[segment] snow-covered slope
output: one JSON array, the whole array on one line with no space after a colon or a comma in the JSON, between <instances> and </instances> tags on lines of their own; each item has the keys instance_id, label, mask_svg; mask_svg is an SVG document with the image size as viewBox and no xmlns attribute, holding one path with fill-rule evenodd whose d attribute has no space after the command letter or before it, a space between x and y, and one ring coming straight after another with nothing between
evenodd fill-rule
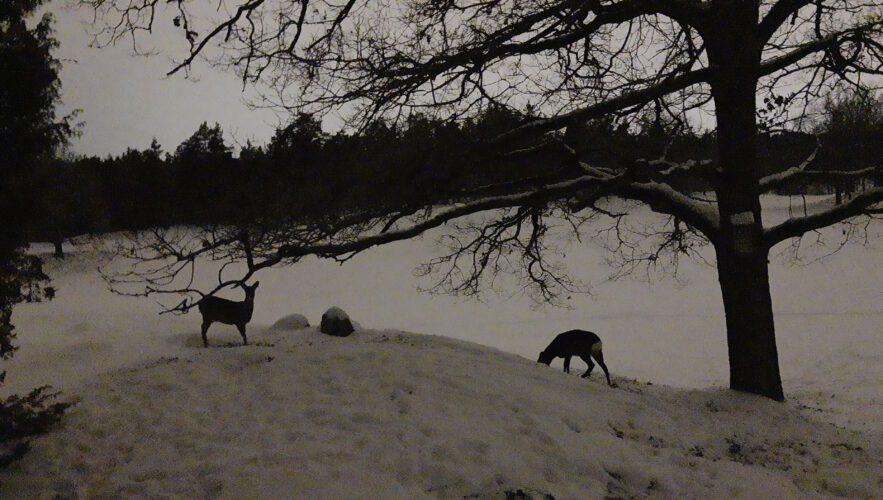
<instances>
[{"instance_id":1,"label":"snow-covered slope","mask_svg":"<svg viewBox=\"0 0 883 500\"><path fill-rule=\"evenodd\" d=\"M0 476L0 497L52 497L54 491L136 496L156 493L236 497L251 493L338 496L456 496L499 493L520 488L562 497L651 496L731 497L736 491L767 498L839 494L852 497L882 497L883 397L883 222L870 224L870 245L850 245L831 258L798 266L789 257L773 256L770 270L781 368L787 403L779 404L725 391L727 380L726 336L715 268L684 260L679 281L605 283L604 252L589 238L578 244L561 243L568 269L597 285L592 296L572 296L569 309L536 309L527 298L487 295L483 303L417 293L413 267L433 257L436 232L419 239L371 249L342 266L314 259L262 273L248 338L259 345L244 347L234 326L214 325L208 335L213 349L201 349L198 315L160 317L154 301L112 295L94 270L104 262L89 244L73 246L66 260L46 262L59 295L51 303L18 305L14 312L20 350L0 367L9 373L0 397L49 383L80 402L57 431L36 441L29 457ZM574 376L562 375L560 358L549 368L533 361L556 333L573 328L591 329L603 338L606 361L619 388L577 378L584 365L575 359ZM309 329L292 333L269 328L278 319L297 312L316 325L323 311L336 303L364 328L348 339L333 339ZM789 203L787 198L767 200L769 223L788 217ZM817 235L834 248L842 233L832 227ZM214 280L216 269L208 267L199 279ZM412 336L400 330L437 334L445 337ZM237 289L226 297L241 300Z\"/></svg>"},{"instance_id":2,"label":"snow-covered slope","mask_svg":"<svg viewBox=\"0 0 883 500\"><path fill-rule=\"evenodd\" d=\"M178 355L102 375L78 391L80 403L58 430L34 441L34 451L0 475L3 497L108 497L337 498L503 497L508 490L565 498L639 497L684 498L801 498L819 496L880 497L883 493L880 441L866 443L860 435L812 420L791 403L781 404L724 390L680 390L615 378L618 388L608 388L597 374L589 380L510 354L458 340L391 331L362 330L348 338L332 338L312 329L252 333L255 346L182 349Z\"/></svg>"},{"instance_id":3,"label":"snow-covered slope","mask_svg":"<svg viewBox=\"0 0 883 500\"><path fill-rule=\"evenodd\" d=\"M537 308L524 296L511 297L504 278L499 279L503 296L488 294L479 302L419 293L414 289L431 284L412 275L414 267L438 254L433 241L447 229L441 228L422 238L371 249L342 266L310 257L291 267L262 272L250 330L266 328L285 315L302 313L315 325L329 305L339 305L357 322L369 328L393 328L468 340L533 359L557 333L574 328L593 330L603 338L608 365L614 374L684 388L723 387L728 381L725 323L716 270L711 266L682 259L678 281L635 281L603 282L609 270L603 263L606 253L589 237L581 243L558 242L567 256L563 261L572 273L594 284L594 296L572 295L569 309ZM883 436L883 274L883 220L869 225L869 245L850 244L830 258L799 265L775 248L770 270L781 369L786 397L810 407L821 419ZM199 316L158 316L159 307L150 299L134 299L110 294L94 269L106 264L88 243L73 247L65 261L48 260L47 267L59 294L49 303L19 305L14 313L21 349L2 367L10 373L0 395L24 391L47 383L69 392L104 371L180 354L182 347L199 345ZM779 222L794 212L803 214L799 198L771 197L765 200L767 224ZM801 251L806 257L832 251L843 236L836 226L807 239L827 241L825 247L811 248L806 241ZM210 342L240 342L235 328L216 324L209 333ZM217 269L207 264L196 279L215 280ZM809 211L832 202L831 197L811 197ZM229 299L242 300L241 290L225 291ZM654 217L639 210L635 219Z\"/></svg>"}]
</instances>

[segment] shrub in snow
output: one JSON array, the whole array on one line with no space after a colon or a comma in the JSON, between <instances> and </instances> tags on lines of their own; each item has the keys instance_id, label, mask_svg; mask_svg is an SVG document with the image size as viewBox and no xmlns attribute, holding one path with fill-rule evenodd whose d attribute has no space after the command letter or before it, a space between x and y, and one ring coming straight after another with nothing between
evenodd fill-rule
<instances>
[{"instance_id":1,"label":"shrub in snow","mask_svg":"<svg viewBox=\"0 0 883 500\"><path fill-rule=\"evenodd\" d=\"M503 491L506 500L533 500L533 498L547 500L555 500L554 496L550 494L536 491L517 489L515 491L508 489Z\"/></svg>"},{"instance_id":2,"label":"shrub in snow","mask_svg":"<svg viewBox=\"0 0 883 500\"><path fill-rule=\"evenodd\" d=\"M50 402L57 397L59 393L49 392L49 386L44 386L33 390L26 396L13 395L4 400L0 400L0 468L19 458L30 448L24 438L43 433L60 420L64 413L72 404L67 402Z\"/></svg>"},{"instance_id":3,"label":"shrub in snow","mask_svg":"<svg viewBox=\"0 0 883 500\"><path fill-rule=\"evenodd\" d=\"M308 319L304 315L295 313L296 314L291 314L279 319L272 325L271 329L276 330L296 330L306 328L310 326Z\"/></svg>"},{"instance_id":4,"label":"shrub in snow","mask_svg":"<svg viewBox=\"0 0 883 500\"><path fill-rule=\"evenodd\" d=\"M354 330L352 322L346 313L340 308L333 306L326 311L322 316L320 327L320 332L335 336L345 337L351 334Z\"/></svg>"}]
</instances>

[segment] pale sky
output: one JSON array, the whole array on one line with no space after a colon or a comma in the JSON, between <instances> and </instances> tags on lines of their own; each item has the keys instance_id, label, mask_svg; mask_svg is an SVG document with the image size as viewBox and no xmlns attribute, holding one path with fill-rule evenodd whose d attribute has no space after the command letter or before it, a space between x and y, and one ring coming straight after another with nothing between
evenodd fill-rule
<instances>
[{"instance_id":1,"label":"pale sky","mask_svg":"<svg viewBox=\"0 0 883 500\"><path fill-rule=\"evenodd\" d=\"M92 36L88 33L91 10L87 8L71 9L65 0L52 0L47 9L56 15L55 30L61 46L55 53L64 65L61 75L63 90L61 112L66 113L74 109L82 109L79 120L85 122L81 137L73 141L73 153L102 156L122 153L128 148L145 149L155 136L166 151L170 152L194 132L203 121L220 124L225 133L227 142L237 148L249 139L255 144L266 144L276 127L288 120L268 110L249 110L244 101L248 98L250 89L243 90L241 82L233 74L214 69L205 61L196 61L190 80L181 73L170 77L164 75L175 66L170 57L184 55L181 49L186 43L179 30L173 27L167 16L157 15L156 34L143 39L161 51L158 55L147 58L133 55L129 38L115 47L89 48ZM714 125L713 118L697 112L690 115L699 129ZM331 120L332 125L340 120Z\"/></svg>"},{"instance_id":2,"label":"pale sky","mask_svg":"<svg viewBox=\"0 0 883 500\"><path fill-rule=\"evenodd\" d=\"M218 123L222 126L229 144L244 143L247 138L261 145L268 140L279 121L275 114L267 110L250 111L245 105L241 82L233 75L214 70L203 62L196 64L194 73L197 79L187 80L182 75L164 76L173 66L167 52L150 58L131 56L131 44L99 49L89 47L91 40L85 24L90 18L88 9L71 10L60 0L54 0L47 8L56 15L55 30L61 46L54 54L65 64L61 73L63 89L61 114L77 108L82 110L78 120L85 122L81 137L73 142L74 153L103 156L122 153L129 147L144 150L155 136L166 151L172 151L196 130L201 122ZM163 43L162 37L150 39ZM180 35L173 41L180 43Z\"/></svg>"}]
</instances>

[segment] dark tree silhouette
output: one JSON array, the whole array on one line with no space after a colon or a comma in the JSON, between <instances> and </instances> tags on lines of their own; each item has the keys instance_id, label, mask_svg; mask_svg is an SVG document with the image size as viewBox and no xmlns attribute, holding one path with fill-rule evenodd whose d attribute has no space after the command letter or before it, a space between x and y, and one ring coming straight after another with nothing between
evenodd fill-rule
<instances>
[{"instance_id":1,"label":"dark tree silhouette","mask_svg":"<svg viewBox=\"0 0 883 500\"><path fill-rule=\"evenodd\" d=\"M822 148L813 168L825 172L844 172L841 176L834 177L832 184L836 194L835 204L840 205L843 201L843 193L851 195L857 185L870 181L876 186L881 186L881 164L883 164L883 103L866 91L860 90L856 92L843 93L833 96L825 102L823 121L818 128Z\"/></svg>"},{"instance_id":2,"label":"dark tree silhouette","mask_svg":"<svg viewBox=\"0 0 883 500\"><path fill-rule=\"evenodd\" d=\"M638 201L671 218L663 247L685 251L684 236L700 236L714 246L725 311L731 388L783 400L766 257L775 244L865 213L883 200L883 189L871 189L832 209L795 218L767 228L762 225L760 195L790 182L816 176L805 169L812 157L775 175L760 175L757 132L799 123L811 105L836 85L869 84L864 75L879 74L883 55L883 20L877 2L852 0L561 0L344 1L232 0L223 2L227 16L197 16L196 2L177 2L173 9L158 9L159 0L79 0L94 8L102 22L99 43L141 33L159 22L179 25L190 47L170 73L186 69L213 44L223 48L222 62L248 82L258 83L280 106L314 112L341 110L355 126L364 127L379 118L402 120L415 110L428 110L454 120L493 105L514 110L532 106L518 123L470 150L504 159L531 158L552 168L568 167L566 178L508 182L462 194L468 201L445 208L406 205L383 216L342 217L330 224L291 226L259 255L234 237L211 240L212 251L249 261L245 279L260 269L312 254L343 259L372 246L412 237L444 223L480 211L498 209L500 216L479 228L441 264L455 264L461 256L472 262L461 276L468 287L484 273L499 270L500 255L518 250L525 275L547 298L569 284L546 263L543 239L549 214L576 220L591 213L600 197L613 196ZM621 121L650 111L683 122L688 111L698 109L714 114L716 147L712 158L677 162L667 155L614 169L592 163L562 139L561 132L610 115ZM714 197L696 198L683 188L698 179L714 188ZM210 251L200 247L177 256L191 259ZM831 171L830 178L852 175Z\"/></svg>"},{"instance_id":3,"label":"dark tree silhouette","mask_svg":"<svg viewBox=\"0 0 883 500\"><path fill-rule=\"evenodd\" d=\"M88 180L81 175L83 169L76 169L67 161L57 160L42 162L35 175L33 219L26 230L27 241L50 241L54 246L54 256L58 259L64 258L63 241L71 237L92 230L101 218L91 209L98 197L96 190L90 190Z\"/></svg>"},{"instance_id":4,"label":"dark tree silhouette","mask_svg":"<svg viewBox=\"0 0 883 500\"><path fill-rule=\"evenodd\" d=\"M242 192L238 180L237 164L232 159L232 148L225 143L220 125L216 124L211 128L204 121L193 134L176 148L172 161L172 200L177 200L178 204L173 210L180 214L181 220L190 223L203 223L215 219L226 219L235 218L236 197Z\"/></svg>"},{"instance_id":5,"label":"dark tree silhouette","mask_svg":"<svg viewBox=\"0 0 883 500\"><path fill-rule=\"evenodd\" d=\"M44 294L42 286L48 279L42 272L39 260L23 254L21 247L25 244L24 233L28 221L25 215L34 202L32 173L39 164L52 156L56 147L62 143L70 132L68 121L56 122L55 109L60 87L58 76L59 62L51 55L56 43L51 35L51 16L46 16L33 28L27 27L26 18L43 2L34 0L13 0L0 6L0 177L0 214L3 218L3 229L0 233L0 271L0 359L12 355L13 326L10 321L13 305L24 300L39 300Z\"/></svg>"},{"instance_id":6,"label":"dark tree silhouette","mask_svg":"<svg viewBox=\"0 0 883 500\"><path fill-rule=\"evenodd\" d=\"M39 0L8 0L0 4L0 216L2 220L0 232L0 359L7 359L13 355L15 334L12 319L13 306L23 301L36 301L52 297L53 293L39 258L24 253L26 227L29 222L29 214L36 206L33 174L42 163L47 162L72 133L70 118L58 119L55 113L60 87L58 77L59 63L51 53L58 43L52 38L51 16L44 16L33 28L27 25L27 19L43 2ZM12 396L0 401L0 466L17 457L27 448L23 443L13 443L9 449L9 440L42 431L59 417L68 405L59 403L46 405L54 396L44 387L35 390L25 397ZM0 371L0 385L7 374Z\"/></svg>"}]
</instances>

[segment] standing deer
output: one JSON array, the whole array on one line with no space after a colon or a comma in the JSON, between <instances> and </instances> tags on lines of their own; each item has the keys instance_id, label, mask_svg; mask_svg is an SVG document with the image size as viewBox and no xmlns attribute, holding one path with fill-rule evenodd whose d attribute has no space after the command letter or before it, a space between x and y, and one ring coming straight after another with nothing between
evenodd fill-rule
<instances>
[{"instance_id":1,"label":"standing deer","mask_svg":"<svg viewBox=\"0 0 883 500\"><path fill-rule=\"evenodd\" d=\"M204 347L208 347L207 336L207 331L213 322L235 325L243 338L244 345L248 345L245 326L251 319L253 314L255 291L260 282L256 282L252 285L239 284L245 291L245 300L241 302L233 301L212 296L205 297L200 301L198 308L203 318L201 332Z\"/></svg>"}]
</instances>

